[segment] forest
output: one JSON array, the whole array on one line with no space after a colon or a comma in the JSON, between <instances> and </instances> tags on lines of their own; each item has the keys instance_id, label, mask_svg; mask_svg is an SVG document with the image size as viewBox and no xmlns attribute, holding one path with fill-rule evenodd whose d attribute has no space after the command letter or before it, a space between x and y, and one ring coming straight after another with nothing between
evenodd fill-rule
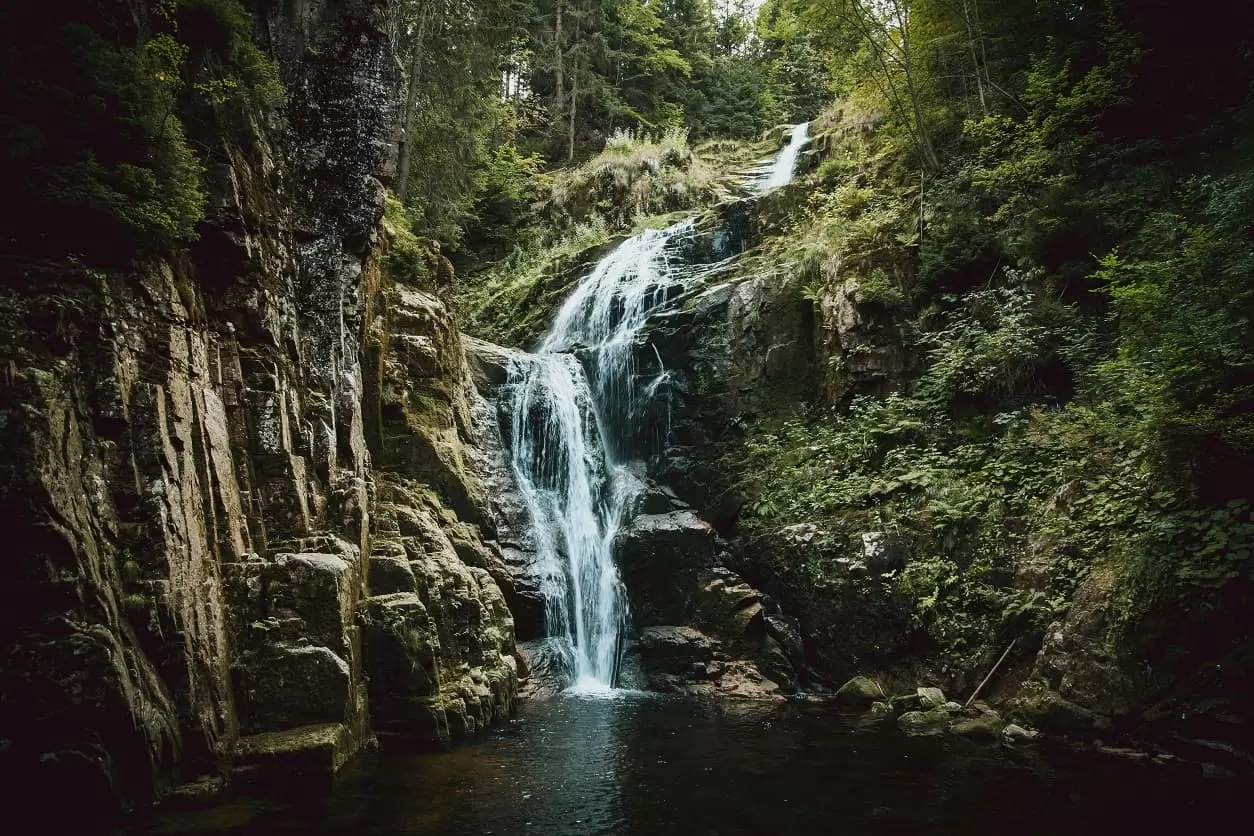
<instances>
[{"instance_id":1,"label":"forest","mask_svg":"<svg viewBox=\"0 0 1254 836\"><path fill-rule=\"evenodd\" d=\"M548 675L561 693L578 678L584 616L576 551L598 555L611 632L598 684L690 695L818 699L900 720L919 713L1010 745L1009 734L1141 743L1229 774L1254 771L1254 490L1254 5L1233 0L383 0L80 0L0 8L0 185L14 209L0 230L0 445L0 510L20 551L0 603L0 780L83 787L84 809L224 793L271 774L329 777L375 740L440 750L507 720ZM794 167L767 189L761 173L783 158ZM622 285L588 301L608 274Z\"/></svg>"},{"instance_id":2,"label":"forest","mask_svg":"<svg viewBox=\"0 0 1254 836\"><path fill-rule=\"evenodd\" d=\"M931 633L947 649L979 647L994 632L1003 643L1035 619L1038 629L1065 609L1075 585L1095 565L1118 567L1120 618L1138 642L1190 641L1178 618L1185 611L1205 639L1246 637L1254 541L1247 475L1254 443L1251 248L1251 18L1241 4L1210 1L1184 15L1169 2L984 2L976 0L769 0L760 7L702 2L625 3L525 9L484 65L481 124L464 123L465 186L414 182L406 207L414 233L440 242L469 274L459 279L473 303L490 304L481 262L510 248L571 247L572 224L586 245L639 219L622 213L621 186L610 209L568 209L571 174L553 168L582 162L585 189L614 176L613 148L654 144L653 158L675 145L708 151L674 176L697 192L714 178L702 166L726 139L750 140L777 123L817 119L831 131L831 145L775 239L773 257L800 265L809 297L856 273L858 301L892 324L909 353L910 384L883 399L851 386L748 426L745 445L727 452L748 497L742 525L755 529L825 518L848 529L871 519L908 532L929 553L901 578ZM1041 549L1059 556L1048 595L1007 590L993 580L1014 556ZM425 93L439 114L443 72L433 36ZM414 144L446 148L445 122ZM462 216L460 230L439 230L422 219ZM655 201L634 214L680 208Z\"/></svg>"}]
</instances>

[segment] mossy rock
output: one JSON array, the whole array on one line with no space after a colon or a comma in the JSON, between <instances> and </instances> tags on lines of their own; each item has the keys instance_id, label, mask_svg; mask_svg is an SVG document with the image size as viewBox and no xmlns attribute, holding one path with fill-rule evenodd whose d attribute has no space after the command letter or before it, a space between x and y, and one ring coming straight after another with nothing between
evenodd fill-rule
<instances>
[{"instance_id":1,"label":"mossy rock","mask_svg":"<svg viewBox=\"0 0 1254 836\"><path fill-rule=\"evenodd\" d=\"M942 708L935 708L927 711L910 711L903 714L898 718L898 725L902 730L912 734L939 734L944 732L950 721L951 717L950 713Z\"/></svg>"},{"instance_id":2,"label":"mossy rock","mask_svg":"<svg viewBox=\"0 0 1254 836\"><path fill-rule=\"evenodd\" d=\"M851 679L839 688L834 698L838 704L846 707L862 709L868 708L885 696L883 691L877 683L868 677L858 676Z\"/></svg>"}]
</instances>

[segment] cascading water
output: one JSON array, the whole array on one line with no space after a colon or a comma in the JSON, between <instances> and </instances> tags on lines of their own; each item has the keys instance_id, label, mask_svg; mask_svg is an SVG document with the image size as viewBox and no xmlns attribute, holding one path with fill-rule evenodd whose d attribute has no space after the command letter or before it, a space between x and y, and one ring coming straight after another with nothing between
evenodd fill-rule
<instances>
[{"instance_id":1,"label":"cascading water","mask_svg":"<svg viewBox=\"0 0 1254 836\"><path fill-rule=\"evenodd\" d=\"M674 244L693 229L691 219L662 230L650 230L628 239L603 260L566 301L536 354L518 356L512 363L507 388L512 394L510 432L511 463L522 495L534 521L541 589L546 601L547 633L564 641L567 665L578 688L610 688L615 678L626 611L625 597L612 554L613 541L635 497L635 483L622 466L647 393L657 381L638 381L634 353L636 336L682 281L675 268Z\"/></svg>"},{"instance_id":2,"label":"cascading water","mask_svg":"<svg viewBox=\"0 0 1254 836\"><path fill-rule=\"evenodd\" d=\"M632 510L640 484L625 467L636 439L645 428L650 398L667 376L660 360L643 375L636 365L637 338L648 321L700 275L679 252L696 225L692 218L661 230L649 230L626 240L596 266L563 305L536 353L516 356L511 362L507 387L511 467L534 526L539 586L546 602L546 630L559 645L568 672L578 690L609 690L616 680L627 613L626 598L613 557L614 538ZM755 181L759 193L789 181L807 136L805 124L794 128L791 142L769 166L769 188Z\"/></svg>"},{"instance_id":3,"label":"cascading water","mask_svg":"<svg viewBox=\"0 0 1254 836\"><path fill-rule=\"evenodd\" d=\"M769 165L764 166L752 182L755 194L760 195L787 184L792 180L801 151L809 141L809 123L802 123L793 127L788 144Z\"/></svg>"}]
</instances>

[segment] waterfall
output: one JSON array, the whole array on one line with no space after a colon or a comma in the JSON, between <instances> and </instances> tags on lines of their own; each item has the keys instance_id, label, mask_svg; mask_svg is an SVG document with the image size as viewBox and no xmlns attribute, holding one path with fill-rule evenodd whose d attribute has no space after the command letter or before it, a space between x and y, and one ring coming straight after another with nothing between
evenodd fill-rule
<instances>
[{"instance_id":1,"label":"waterfall","mask_svg":"<svg viewBox=\"0 0 1254 836\"><path fill-rule=\"evenodd\" d=\"M686 286L700 281L702 272L682 252L696 225L692 218L660 230L649 230L625 240L598 264L564 303L536 352L512 358L503 395L508 416L510 465L533 522L539 586L546 602L546 631L558 643L575 690L606 691L615 685L628 613L625 593L613 557L613 540L632 512L641 484L626 468L637 442L649 429L649 401L667 379L660 355L646 370L637 369L638 338L651 316L663 309ZM762 167L764 174L752 182L759 193L791 180L798 155L808 136L805 124L794 128L789 146Z\"/></svg>"},{"instance_id":2,"label":"waterfall","mask_svg":"<svg viewBox=\"0 0 1254 836\"><path fill-rule=\"evenodd\" d=\"M780 152L774 160L762 168L752 183L755 194L760 195L787 184L793 179L799 154L809 141L809 123L801 123L793 127L788 145Z\"/></svg>"},{"instance_id":3,"label":"waterfall","mask_svg":"<svg viewBox=\"0 0 1254 836\"><path fill-rule=\"evenodd\" d=\"M648 395L665 373L659 365L646 380L637 373L635 358L636 338L648 320L682 285L676 244L691 232L695 222L690 219L661 230L649 230L627 240L601 261L564 304L535 354L521 355L512 360L506 390L510 394L510 463L535 526L540 588L546 600L547 633L563 642L567 665L577 688L610 688L615 679L628 608L612 552L615 536L630 512L639 484L624 468L634 438L643 428Z\"/></svg>"}]
</instances>

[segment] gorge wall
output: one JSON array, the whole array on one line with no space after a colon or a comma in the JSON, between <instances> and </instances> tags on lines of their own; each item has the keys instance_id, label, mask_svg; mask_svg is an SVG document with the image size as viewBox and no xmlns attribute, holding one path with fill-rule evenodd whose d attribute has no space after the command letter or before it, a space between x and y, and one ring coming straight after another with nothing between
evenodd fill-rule
<instances>
[{"instance_id":1,"label":"gorge wall","mask_svg":"<svg viewBox=\"0 0 1254 836\"><path fill-rule=\"evenodd\" d=\"M0 761L6 786L17 799L74 798L70 811L92 816L175 793L211 792L224 785L319 785L374 736L442 746L510 713L517 686L513 620L496 579L509 582L487 513L485 488L465 449L475 431L469 416L475 396L452 317L438 298L389 273L383 258L389 242L381 223L398 111L399 71L386 30L387 0L256 4L257 40L275 59L287 96L272 108L249 107L188 125L189 138L207 150L209 208L194 245L99 268L78 261L10 257L1 263L0 511L6 524L12 568L0 595ZM140 38L145 4L103 3L79 10L100 29Z\"/></svg>"}]
</instances>

